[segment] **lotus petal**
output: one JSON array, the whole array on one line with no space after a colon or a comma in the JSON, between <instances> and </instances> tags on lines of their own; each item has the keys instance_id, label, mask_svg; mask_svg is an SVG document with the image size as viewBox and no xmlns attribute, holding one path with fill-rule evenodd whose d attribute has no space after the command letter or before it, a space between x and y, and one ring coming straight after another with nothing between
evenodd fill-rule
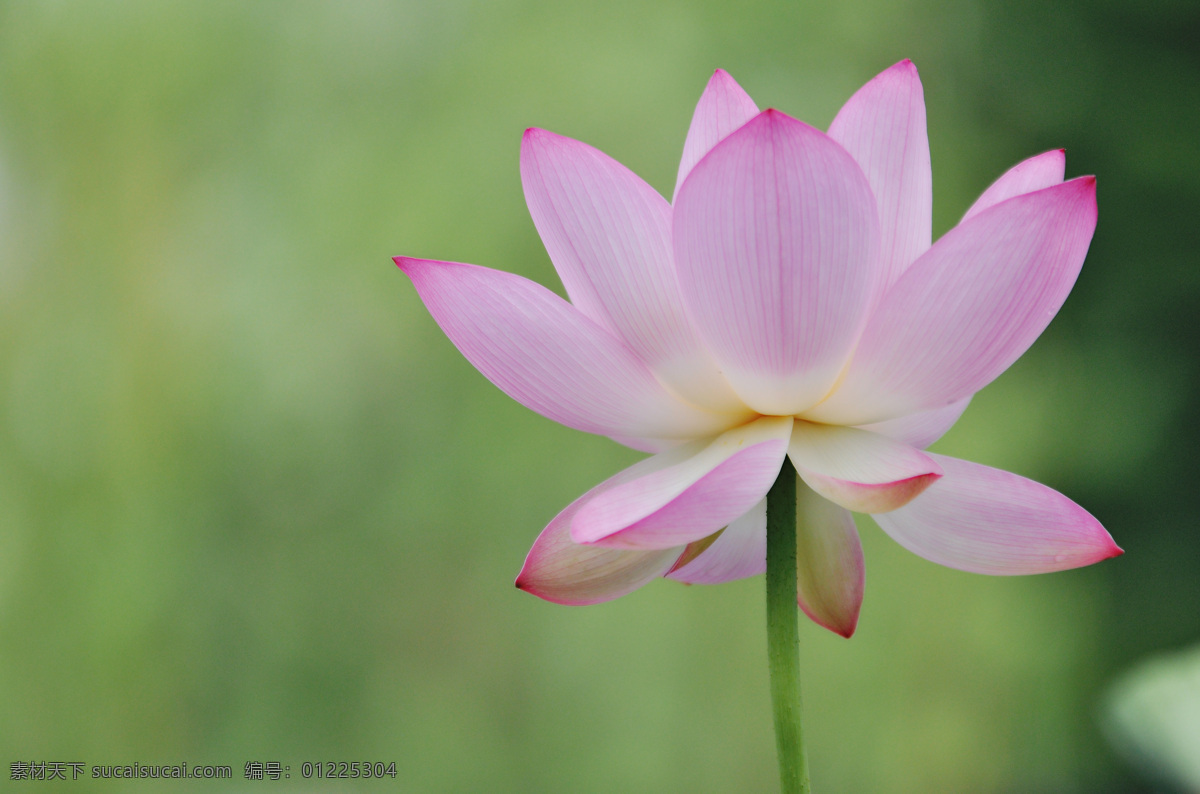
<instances>
[{"instance_id":1,"label":"lotus petal","mask_svg":"<svg viewBox=\"0 0 1200 794\"><path fill-rule=\"evenodd\" d=\"M767 417L728 431L711 441L694 442L655 456L667 462L662 468L602 493L581 508L572 523L572 538L578 543L592 543L621 548L665 548L687 544L710 535L741 516L765 496L777 475L786 452L792 417Z\"/></svg>"},{"instance_id":2,"label":"lotus petal","mask_svg":"<svg viewBox=\"0 0 1200 794\"><path fill-rule=\"evenodd\" d=\"M892 283L931 245L932 197L932 180L923 91L916 67L907 59L881 73L856 92L838 114L829 128L829 136L846 148L863 169L878 204L881 240L880 253L886 286Z\"/></svg>"},{"instance_id":3,"label":"lotus petal","mask_svg":"<svg viewBox=\"0 0 1200 794\"><path fill-rule=\"evenodd\" d=\"M538 536L516 580L516 587L549 601L567 605L589 605L611 600L631 592L667 572L680 555L681 548L648 551L616 549L574 543L570 537L570 523L580 507L599 494L653 469L660 462L650 458L636 464L594 487L558 514Z\"/></svg>"},{"instance_id":4,"label":"lotus petal","mask_svg":"<svg viewBox=\"0 0 1200 794\"><path fill-rule=\"evenodd\" d=\"M797 483L797 554L798 598L801 609L816 623L848 639L855 632L864 591L865 571L860 539L851 514L819 495L801 483Z\"/></svg>"},{"instance_id":5,"label":"lotus petal","mask_svg":"<svg viewBox=\"0 0 1200 794\"><path fill-rule=\"evenodd\" d=\"M944 435L957 421L965 410L973 397L969 396L942 408L934 409L866 425L860 425L858 428L890 437L910 446L920 449L926 449Z\"/></svg>"},{"instance_id":6,"label":"lotus petal","mask_svg":"<svg viewBox=\"0 0 1200 794\"><path fill-rule=\"evenodd\" d=\"M674 248L681 289L694 321L727 379L746 405L764 415L796 415L820 401L833 386L859 334L879 285L877 254L879 232L874 198L860 168L841 146L816 129L774 110L765 111L724 139L696 165L679 190L674 215Z\"/></svg>"},{"instance_id":7,"label":"lotus petal","mask_svg":"<svg viewBox=\"0 0 1200 794\"><path fill-rule=\"evenodd\" d=\"M1046 152L1023 161L1010 169L992 184L968 210L963 217L964 221L985 210L1010 198L1060 184L1064 181L1065 169L1065 150L1059 149Z\"/></svg>"},{"instance_id":8,"label":"lotus petal","mask_svg":"<svg viewBox=\"0 0 1200 794\"><path fill-rule=\"evenodd\" d=\"M618 162L586 144L539 129L525 132L521 154L522 181L531 216L573 304L584 314L613 332L641 359L688 398L718 410L746 413L706 352L686 315L672 262L670 205L650 186Z\"/></svg>"},{"instance_id":9,"label":"lotus petal","mask_svg":"<svg viewBox=\"0 0 1200 794\"><path fill-rule=\"evenodd\" d=\"M941 476L941 470L929 455L888 437L856 428L814 424L796 420L793 428L788 454L803 481L821 496L849 510L868 513L888 512L908 503Z\"/></svg>"},{"instance_id":10,"label":"lotus petal","mask_svg":"<svg viewBox=\"0 0 1200 794\"><path fill-rule=\"evenodd\" d=\"M718 68L709 81L695 109L686 139L676 182L675 196L697 162L701 159L719 142L758 114L759 110L755 103L727 72Z\"/></svg>"},{"instance_id":11,"label":"lotus petal","mask_svg":"<svg viewBox=\"0 0 1200 794\"><path fill-rule=\"evenodd\" d=\"M1095 180L1086 177L1009 199L981 212L952 230L916 262L887 293L870 320L841 383L825 402L804 414L804 418L835 424L861 425L946 406L978 391L1011 365L1043 331L1063 303L1078 275L1096 224Z\"/></svg>"},{"instance_id":12,"label":"lotus petal","mask_svg":"<svg viewBox=\"0 0 1200 794\"><path fill-rule=\"evenodd\" d=\"M603 435L657 438L692 438L716 433L728 426L728 419L680 400L664 388L645 364L614 336L547 289L519 276L473 265L398 257L395 261L410 278L436 322L465 357L496 386L526 407L569 427Z\"/></svg>"},{"instance_id":13,"label":"lotus petal","mask_svg":"<svg viewBox=\"0 0 1200 794\"><path fill-rule=\"evenodd\" d=\"M875 518L880 527L905 548L933 562L971 572L996 575L1017 575L1058 571L1087 565L1123 553L1097 520L1079 506L1053 489L1012 473L945 456L929 453L941 466L945 476L907 506Z\"/></svg>"},{"instance_id":14,"label":"lotus petal","mask_svg":"<svg viewBox=\"0 0 1200 794\"><path fill-rule=\"evenodd\" d=\"M716 535L689 544L666 577L693 584L713 584L745 578L763 573L766 567L766 502L764 498L745 514L733 521Z\"/></svg>"}]
</instances>

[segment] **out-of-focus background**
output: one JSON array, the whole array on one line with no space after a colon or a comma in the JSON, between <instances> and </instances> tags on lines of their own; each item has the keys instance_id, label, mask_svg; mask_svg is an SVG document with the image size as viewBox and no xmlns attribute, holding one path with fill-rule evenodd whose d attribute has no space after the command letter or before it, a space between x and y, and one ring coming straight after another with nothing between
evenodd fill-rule
<instances>
[{"instance_id":1,"label":"out-of-focus background","mask_svg":"<svg viewBox=\"0 0 1200 794\"><path fill-rule=\"evenodd\" d=\"M1200 643L1200 543L1194 451L1200 436L1200 259L1200 7L1190 0L727 2L702 0L175 3L136 1L0 4L0 762L51 761L232 764L232 784L187 781L155 790L240 790L245 761L282 761L293 776L271 790L334 790L297 774L302 761L396 761L398 790L417 792L767 792L777 785L766 676L762 578L708 588L661 581L606 606L561 608L516 591L511 583L540 527L578 494L640 456L609 441L562 428L512 402L471 368L439 331L390 257L402 254L489 264L561 289L524 207L517 166L522 129L539 125L602 148L669 195L693 106L714 67L726 68L758 101L823 127L859 85L900 58L914 59L926 87L938 237L1011 164L1049 148L1066 147L1069 175L1098 174L1100 223L1080 280L1059 316L1026 356L981 394L937 450L1019 472L1063 491L1098 516L1128 553L1089 569L1029 578L991 578L944 569L904 551L864 518L868 583L858 634L848 642L805 621L800 635L813 783L819 792L1133 792L1169 790L1171 774L1134 766L1105 714L1111 683L1144 659Z\"/></svg>"}]
</instances>

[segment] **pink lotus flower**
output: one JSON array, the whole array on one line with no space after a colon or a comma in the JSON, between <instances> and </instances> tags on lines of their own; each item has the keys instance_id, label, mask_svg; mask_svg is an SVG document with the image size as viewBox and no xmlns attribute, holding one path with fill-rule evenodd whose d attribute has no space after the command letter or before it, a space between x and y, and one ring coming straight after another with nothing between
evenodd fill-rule
<instances>
[{"instance_id":1,"label":"pink lotus flower","mask_svg":"<svg viewBox=\"0 0 1200 794\"><path fill-rule=\"evenodd\" d=\"M953 568L988 574L1032 574L1082 566L1122 553L1098 521L1063 495L1015 474L924 451L956 421L973 395L1015 362L1055 316L1080 271L1097 219L1093 176L1064 181L1064 153L1051 151L1022 162L993 183L953 229L931 246L931 174L922 88L914 65L905 60L880 74L848 100L826 134L776 110L761 111L727 73L717 70L699 101L685 144L673 204L613 159L583 143L534 128L525 132L520 169L529 210L571 301L516 275L466 264L397 257L439 326L474 366L513 399L562 424L654 454L598 485L564 509L536 539L516 586L555 603L583 605L617 598L660 576L691 583L716 583L759 574L765 570L765 497L788 455L803 481L798 496L799 601L812 620L848 638L856 627L863 589L862 549L850 511L870 513L888 535L922 557Z\"/></svg>"}]
</instances>

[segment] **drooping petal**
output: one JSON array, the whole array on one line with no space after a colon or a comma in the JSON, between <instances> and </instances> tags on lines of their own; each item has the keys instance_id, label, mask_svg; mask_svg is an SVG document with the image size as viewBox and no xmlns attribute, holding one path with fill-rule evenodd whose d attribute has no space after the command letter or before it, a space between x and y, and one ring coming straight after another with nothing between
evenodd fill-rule
<instances>
[{"instance_id":1,"label":"drooping petal","mask_svg":"<svg viewBox=\"0 0 1200 794\"><path fill-rule=\"evenodd\" d=\"M680 189L674 213L674 246L681 289L694 321L733 388L748 406L767 416L796 414L818 402L832 387L860 331L878 285L877 270L878 221L873 196L860 168L842 147L817 130L777 111L767 110L728 136L697 164Z\"/></svg>"},{"instance_id":2,"label":"drooping petal","mask_svg":"<svg viewBox=\"0 0 1200 794\"><path fill-rule=\"evenodd\" d=\"M571 536L578 543L595 543L618 548L664 548L687 544L712 534L742 515L766 495L781 466L792 424L792 417L766 417L728 431L709 442L697 441L658 455L670 465L602 493L582 507L572 522Z\"/></svg>"},{"instance_id":3,"label":"drooping petal","mask_svg":"<svg viewBox=\"0 0 1200 794\"><path fill-rule=\"evenodd\" d=\"M755 103L727 72L718 68L708 83L696 107L687 136L677 177L675 195L697 162L701 159L721 140L760 113Z\"/></svg>"},{"instance_id":4,"label":"drooping petal","mask_svg":"<svg viewBox=\"0 0 1200 794\"><path fill-rule=\"evenodd\" d=\"M941 476L941 470L929 455L893 439L857 428L815 424L799 420L794 423L788 453L802 480L821 496L849 510L868 513L888 512L908 503Z\"/></svg>"},{"instance_id":5,"label":"drooping petal","mask_svg":"<svg viewBox=\"0 0 1200 794\"><path fill-rule=\"evenodd\" d=\"M886 294L869 322L841 384L825 402L805 414L805 418L836 424L860 425L946 406L980 390L1016 360L1040 334L1059 309L1077 278L1096 224L1095 179L1086 177L1011 198L982 212L953 229L920 258Z\"/></svg>"},{"instance_id":6,"label":"drooping petal","mask_svg":"<svg viewBox=\"0 0 1200 794\"><path fill-rule=\"evenodd\" d=\"M728 426L727 419L684 402L667 391L648 368L623 343L544 287L512 274L472 265L397 257L395 262L411 278L422 300L444 333L480 372L513 399L553 420L573 428L605 435L644 437L687 438L713 434Z\"/></svg>"},{"instance_id":7,"label":"drooping petal","mask_svg":"<svg viewBox=\"0 0 1200 794\"><path fill-rule=\"evenodd\" d=\"M860 425L860 429L887 436L915 448L925 449L942 437L958 420L972 399L972 395L944 407L916 413L872 424Z\"/></svg>"},{"instance_id":8,"label":"drooping petal","mask_svg":"<svg viewBox=\"0 0 1200 794\"><path fill-rule=\"evenodd\" d=\"M892 283L931 245L932 194L931 169L923 91L917 70L911 61L905 60L884 71L865 85L844 105L829 128L829 136L845 147L863 169L876 199L879 213L881 244L880 249L885 285Z\"/></svg>"},{"instance_id":9,"label":"drooping petal","mask_svg":"<svg viewBox=\"0 0 1200 794\"><path fill-rule=\"evenodd\" d=\"M599 484L577 499L555 517L540 534L534 543L516 580L516 587L551 602L568 605L589 605L611 600L631 592L667 572L679 556L683 548L646 551L618 549L576 544L570 538L570 522L581 506L591 499L619 484L653 469L657 462L652 458L640 462Z\"/></svg>"},{"instance_id":10,"label":"drooping petal","mask_svg":"<svg viewBox=\"0 0 1200 794\"><path fill-rule=\"evenodd\" d=\"M668 578L693 584L714 584L745 578L763 573L766 567L766 500L763 499L742 516L734 520L713 539L706 538L689 545L671 571L666 574ZM708 543L701 548L693 548ZM694 557L688 554L694 551Z\"/></svg>"},{"instance_id":11,"label":"drooping petal","mask_svg":"<svg viewBox=\"0 0 1200 794\"><path fill-rule=\"evenodd\" d=\"M1097 520L1079 506L1053 489L1011 473L946 456L932 455L942 467L945 476L906 507L874 518L881 528L904 547L929 560L953 568L982 574L1013 575L1058 571L1087 565L1123 553Z\"/></svg>"},{"instance_id":12,"label":"drooping petal","mask_svg":"<svg viewBox=\"0 0 1200 794\"><path fill-rule=\"evenodd\" d=\"M1015 196L1043 189L1063 182L1065 173L1065 150L1059 149L1046 152L1023 161L1010 169L992 184L968 210L962 220L966 220L988 208Z\"/></svg>"},{"instance_id":13,"label":"drooping petal","mask_svg":"<svg viewBox=\"0 0 1200 794\"><path fill-rule=\"evenodd\" d=\"M820 496L802 483L797 483L797 569L799 606L816 623L848 639L855 632L864 591L864 562L860 540L852 516L845 510Z\"/></svg>"},{"instance_id":14,"label":"drooping petal","mask_svg":"<svg viewBox=\"0 0 1200 794\"><path fill-rule=\"evenodd\" d=\"M572 301L581 312L620 337L636 355L689 398L719 410L744 410L700 343L684 308L672 262L670 205L657 192L627 168L601 152L581 142L538 129L527 129L521 145L521 175L527 203L536 227Z\"/></svg>"}]
</instances>

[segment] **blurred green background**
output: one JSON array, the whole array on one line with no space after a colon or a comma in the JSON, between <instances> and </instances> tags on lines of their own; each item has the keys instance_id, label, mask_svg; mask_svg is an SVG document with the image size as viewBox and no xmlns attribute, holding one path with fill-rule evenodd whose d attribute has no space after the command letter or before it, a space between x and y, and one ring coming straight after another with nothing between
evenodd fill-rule
<instances>
[{"instance_id":1,"label":"blurred green background","mask_svg":"<svg viewBox=\"0 0 1200 794\"><path fill-rule=\"evenodd\" d=\"M935 237L949 228L990 181L1021 158L1065 146L1069 175L1098 174L1101 221L1079 283L1059 316L1027 356L981 394L938 450L1032 476L1066 493L1099 517L1128 554L1092 568L1041 577L990 578L944 569L905 552L864 519L868 585L858 634L847 642L805 621L801 635L810 758L817 792L1150 792L1102 736L1099 709L1108 682L1144 656L1200 641L1200 533L1196 532L1200 306L1200 7L1192 0L742 2L697 1L130 2L3 2L0 14L0 762L53 761L232 764L234 783L62 784L84 790L398 790L416 792L769 792L777 785L766 678L762 578L710 588L661 581L608 605L566 609L517 592L511 583L540 527L578 494L640 456L609 441L562 428L512 402L475 372L438 330L389 256L400 254L482 263L560 287L525 209L517 170L521 130L538 125L601 147L669 195L692 108L714 67L725 67L757 100L823 127L859 85L898 59L913 58L925 84L934 172ZM395 760L397 782L339 786L297 780L303 760ZM291 784L238 782L249 760L290 763Z\"/></svg>"}]
</instances>

